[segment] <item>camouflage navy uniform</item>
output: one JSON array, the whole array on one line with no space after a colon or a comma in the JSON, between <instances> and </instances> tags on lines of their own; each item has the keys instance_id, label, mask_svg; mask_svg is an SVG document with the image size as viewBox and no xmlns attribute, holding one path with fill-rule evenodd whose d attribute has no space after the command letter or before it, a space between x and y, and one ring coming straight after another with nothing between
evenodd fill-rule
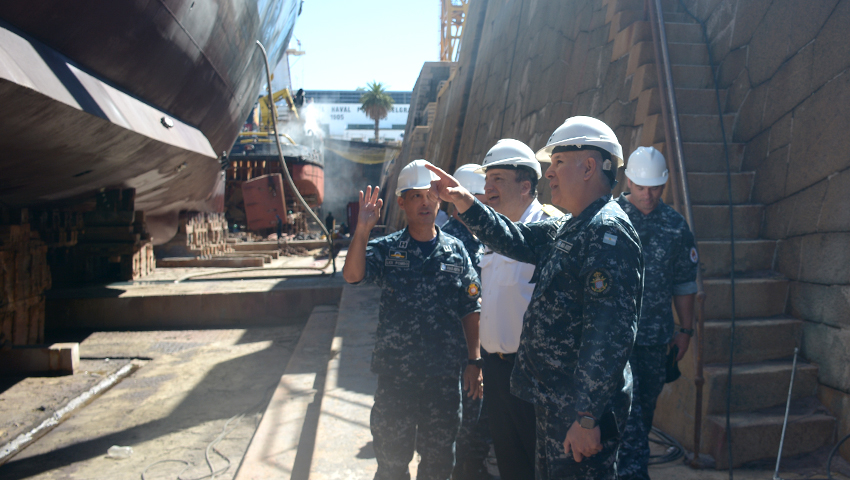
<instances>
[{"instance_id":1,"label":"camouflage navy uniform","mask_svg":"<svg viewBox=\"0 0 850 480\"><path fill-rule=\"evenodd\" d=\"M531 281L537 283L523 321L521 340L511 381L513 394L534 404L537 421L536 476L537 480L560 479L616 479L615 465L619 433L624 429L630 405L631 377L628 362L635 336L642 295L643 263L639 238L626 215L609 194L591 203L578 217L565 216L528 224L514 223L477 201L461 217L485 244L498 253L537 266ZM577 412L590 412L599 422L604 450L578 464L564 452L563 443L568 429L577 418Z\"/></svg>"},{"instance_id":2,"label":"camouflage navy uniform","mask_svg":"<svg viewBox=\"0 0 850 480\"><path fill-rule=\"evenodd\" d=\"M447 480L451 474L454 462L454 443L461 421L461 374L466 364L467 347L461 320L467 315L479 311L479 279L461 242L438 230L435 246L431 252L424 252L406 229L371 241L367 244L365 275L359 284L374 283L381 287L379 317L371 369L379 377L370 422L378 468L375 478L393 480L409 478L408 465L412 458L415 444L421 456L417 478Z\"/></svg>"},{"instance_id":3,"label":"camouflage navy uniform","mask_svg":"<svg viewBox=\"0 0 850 480\"><path fill-rule=\"evenodd\" d=\"M466 478L465 472L469 472L477 467L483 468L485 459L489 449L486 430L487 420L483 408L483 398L473 399L467 395L463 395L463 411L461 428L458 434L456 444L457 462L452 476L453 480L458 480ZM480 277L481 271L479 264L484 252L484 246L469 230L463 223L452 217L442 227L443 232L453 236L462 242L469 256L474 268Z\"/></svg>"},{"instance_id":4,"label":"camouflage navy uniform","mask_svg":"<svg viewBox=\"0 0 850 480\"><path fill-rule=\"evenodd\" d=\"M630 360L634 382L632 408L622 440L618 460L618 472L621 479L649 479L647 462L650 454L648 438L652 424L657 398L662 390L666 376L665 365L668 346L674 335L674 322L671 308L673 296L697 293L696 277L698 265L698 258L693 236L684 218L672 208L662 202L646 216L632 204L624 194L616 200L629 217L640 237L643 248L645 267L644 296L636 341Z\"/></svg>"},{"instance_id":5,"label":"camouflage navy uniform","mask_svg":"<svg viewBox=\"0 0 850 480\"><path fill-rule=\"evenodd\" d=\"M465 225L455 218L450 218L441 228L443 232L452 236L461 241L470 257L472 265L480 277L481 271L479 264L485 250L485 248L478 238L473 235Z\"/></svg>"}]
</instances>

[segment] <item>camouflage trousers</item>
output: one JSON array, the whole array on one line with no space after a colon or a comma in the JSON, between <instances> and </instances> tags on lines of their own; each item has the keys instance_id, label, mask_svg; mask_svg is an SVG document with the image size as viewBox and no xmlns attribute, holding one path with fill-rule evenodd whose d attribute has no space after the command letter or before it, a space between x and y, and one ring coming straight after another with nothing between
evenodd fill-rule
<instances>
[{"instance_id":1,"label":"camouflage trousers","mask_svg":"<svg viewBox=\"0 0 850 480\"><path fill-rule=\"evenodd\" d=\"M484 469L484 463L490 447L487 442L487 421L486 414L483 408L483 398L473 399L463 392L462 418L461 427L456 440L456 464L452 476L453 480L463 480L469 478L476 478L469 473Z\"/></svg>"},{"instance_id":2,"label":"camouflage trousers","mask_svg":"<svg viewBox=\"0 0 850 480\"><path fill-rule=\"evenodd\" d=\"M448 480L454 465L454 447L461 420L461 389L459 376L443 376L411 378L389 375L379 375L370 421L374 449L378 466L375 480L394 480L409 479L409 464L413 457L414 448L422 455L418 468L417 480Z\"/></svg>"},{"instance_id":3,"label":"camouflage trousers","mask_svg":"<svg viewBox=\"0 0 850 480\"><path fill-rule=\"evenodd\" d=\"M621 480L649 480L648 465L650 450L648 438L652 425L657 399L663 388L666 376L665 366L666 362L667 345L645 346L635 345L629 360L632 369L633 381L632 407L621 442L618 460L618 472Z\"/></svg>"},{"instance_id":4,"label":"camouflage trousers","mask_svg":"<svg viewBox=\"0 0 850 480\"><path fill-rule=\"evenodd\" d=\"M616 463L619 437L614 435L609 438L603 438L602 443L603 449L595 455L584 459L580 462L576 462L571 454L565 454L563 443L566 438L567 431L575 420L565 420L543 407L535 405L536 423L536 451L535 474L536 480L617 480Z\"/></svg>"}]
</instances>

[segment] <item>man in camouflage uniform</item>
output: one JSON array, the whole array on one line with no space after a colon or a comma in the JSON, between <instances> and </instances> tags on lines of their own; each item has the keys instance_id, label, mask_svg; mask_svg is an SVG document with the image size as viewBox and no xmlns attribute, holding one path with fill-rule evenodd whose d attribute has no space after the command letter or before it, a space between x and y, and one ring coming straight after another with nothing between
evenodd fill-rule
<instances>
[{"instance_id":1,"label":"man in camouflage uniform","mask_svg":"<svg viewBox=\"0 0 850 480\"><path fill-rule=\"evenodd\" d=\"M620 479L649 480L648 463L650 452L648 437L652 424L656 402L665 382L668 345L677 347L679 360L685 354L693 331L694 297L697 290L696 277L698 265L698 257L693 236L684 218L661 200L668 173L663 155L652 147L640 147L630 156L626 172L629 194L622 195L616 200L629 217L640 237L643 248L645 264L644 295L636 340L630 359L634 385L631 411L623 437L618 458L618 471ZM670 305L675 305L681 328L676 329Z\"/></svg>"},{"instance_id":2,"label":"man in camouflage uniform","mask_svg":"<svg viewBox=\"0 0 850 480\"><path fill-rule=\"evenodd\" d=\"M461 377L469 396L480 397L481 372L475 361L479 358L478 341L479 279L463 246L458 240L441 232L434 224L438 203L427 199L426 192L430 176L420 160L406 167L399 176L398 204L408 218L408 228L368 242L368 235L377 223L382 202L378 197L378 188L367 187L365 195L361 192L358 225L351 242L343 271L344 279L353 284L374 283L381 287L379 317L371 370L379 376L370 422L378 467L375 478L381 480L409 479L408 465L413 456L415 446L421 456L417 479L446 480L450 477L454 462L454 443L461 420ZM467 365L465 358L474 361Z\"/></svg>"},{"instance_id":3,"label":"man in camouflage uniform","mask_svg":"<svg viewBox=\"0 0 850 480\"><path fill-rule=\"evenodd\" d=\"M485 470L485 461L489 448L486 427L487 420L483 408L484 399L463 396L463 411L461 427L456 440L456 464L452 474L452 480L472 480L489 478ZM462 242L479 277L482 273L479 265L484 251L484 246L457 217L457 212L452 208L450 219L440 228L442 232L453 236ZM484 175L475 172L481 165L468 164L460 167L455 171L455 178L479 200L484 201Z\"/></svg>"},{"instance_id":4,"label":"man in camouflage uniform","mask_svg":"<svg viewBox=\"0 0 850 480\"><path fill-rule=\"evenodd\" d=\"M480 277L481 271L479 263L484 252L484 246L479 240L458 217L456 210L452 209L450 218L441 227L442 232L446 233L456 238L462 242L476 271ZM486 204L484 192L485 176L480 173L474 173L482 166L475 164L467 164L457 168L454 175L460 183L478 199Z\"/></svg>"},{"instance_id":5,"label":"man in camouflage uniform","mask_svg":"<svg viewBox=\"0 0 850 480\"><path fill-rule=\"evenodd\" d=\"M554 132L546 147L537 153L538 160L552 162L546 173L552 193L552 202L572 215L529 224L514 223L477 201L444 172L431 166L441 179L432 184L432 194L455 204L465 223L494 251L537 266L532 281L537 283L524 318L521 340L512 380L512 393L534 404L537 424L536 479L616 479L616 458L620 434L624 430L630 404L631 376L628 365L641 306L643 266L640 240L625 213L611 197L615 171L622 160L622 150L609 126L590 117L572 117Z\"/></svg>"}]
</instances>

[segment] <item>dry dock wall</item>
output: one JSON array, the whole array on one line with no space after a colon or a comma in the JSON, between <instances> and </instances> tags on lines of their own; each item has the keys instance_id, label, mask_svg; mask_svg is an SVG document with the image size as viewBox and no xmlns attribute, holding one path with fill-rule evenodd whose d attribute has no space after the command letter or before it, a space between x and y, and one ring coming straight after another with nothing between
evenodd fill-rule
<instances>
[{"instance_id":1,"label":"dry dock wall","mask_svg":"<svg viewBox=\"0 0 850 480\"><path fill-rule=\"evenodd\" d=\"M804 321L802 355L819 365L819 398L839 420L838 435L850 434L850 205L845 194L850 190L850 71L850 45L847 41L846 26L850 17L850 0L807 2L756 0L685 0L692 12L706 24L713 57L721 68L720 87L730 89L725 111L736 115L732 141L746 143L742 171L756 171L751 201L766 204L761 237L779 240L774 268L791 280L786 312ZM850 444L842 448L843 457L850 458Z\"/></svg>"},{"instance_id":2,"label":"dry dock wall","mask_svg":"<svg viewBox=\"0 0 850 480\"><path fill-rule=\"evenodd\" d=\"M784 311L805 321L802 348L804 357L819 365L819 398L839 420L838 435L850 432L850 230L850 208L842 195L850 186L850 79L850 49L844 28L850 18L850 0L814 2L755 0L682 0L706 26L713 58L720 67L719 88L729 90L722 107L733 120L726 128L743 149L742 171L756 172L750 201L768 206L760 227L761 238L780 240L772 267L792 280ZM642 19L643 0L471 0L458 62L437 97L432 121L427 124L425 158L450 171L464 163L480 163L487 150L500 138L518 138L536 150L543 146L550 133L570 115L590 115L601 119L614 128L627 155L637 147L659 139L651 132L644 132L636 94L653 75L638 77L633 67L646 62L615 38L631 23ZM417 156L402 155L394 166L395 172ZM548 201L549 195L545 180L540 186L540 200ZM404 225L395 210L387 221ZM841 452L850 459L850 444ZM664 0L665 9L679 2Z\"/></svg>"}]
</instances>

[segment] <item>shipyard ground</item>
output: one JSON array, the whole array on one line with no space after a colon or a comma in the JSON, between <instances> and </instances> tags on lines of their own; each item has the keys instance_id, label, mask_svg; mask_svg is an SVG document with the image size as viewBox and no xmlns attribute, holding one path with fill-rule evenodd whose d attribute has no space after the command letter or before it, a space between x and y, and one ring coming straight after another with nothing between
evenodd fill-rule
<instances>
[{"instance_id":1,"label":"shipyard ground","mask_svg":"<svg viewBox=\"0 0 850 480\"><path fill-rule=\"evenodd\" d=\"M172 478L199 479L210 474L206 455L216 471L219 479L285 478L302 479L371 479L376 468L368 425L375 380L368 368L377 316L377 289L343 287L341 296L333 305L317 303L307 315L280 314L276 325L265 315L256 327L247 317L238 328L188 329L128 329L124 331L63 330L61 340L80 341L81 369L73 376L6 379L0 385L0 447L33 428L69 402L130 363L133 369L122 379L0 466L0 477L7 479L105 479ZM285 290L280 285L300 283L301 288L334 288L341 278L266 279L193 282L185 286L166 282L187 273L162 269L147 284L111 286L132 298L207 296L208 304L234 300L242 295ZM692 470L679 461L650 468L653 479L728 479L727 471ZM824 478L824 451L814 456L783 461L783 479ZM767 462L759 468L736 469L736 479L772 479L773 462ZM125 459L108 458L107 451L111 445L132 446L134 454ZM304 265L316 260L292 258L287 263Z\"/></svg>"}]
</instances>

